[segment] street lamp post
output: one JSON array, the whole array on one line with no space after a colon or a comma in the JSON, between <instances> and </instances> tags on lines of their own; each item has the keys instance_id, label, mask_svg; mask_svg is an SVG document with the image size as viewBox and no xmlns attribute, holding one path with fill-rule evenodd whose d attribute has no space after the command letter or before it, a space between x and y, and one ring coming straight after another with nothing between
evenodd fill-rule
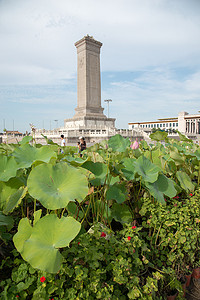
<instances>
[{"instance_id":1,"label":"street lamp post","mask_svg":"<svg viewBox=\"0 0 200 300\"><path fill-rule=\"evenodd\" d=\"M56 123L58 129L58 120L54 120Z\"/></svg>"},{"instance_id":2,"label":"street lamp post","mask_svg":"<svg viewBox=\"0 0 200 300\"><path fill-rule=\"evenodd\" d=\"M106 102L107 102L108 108L108 119L109 117L109 103L113 101L111 99L107 99L103 101Z\"/></svg>"}]
</instances>

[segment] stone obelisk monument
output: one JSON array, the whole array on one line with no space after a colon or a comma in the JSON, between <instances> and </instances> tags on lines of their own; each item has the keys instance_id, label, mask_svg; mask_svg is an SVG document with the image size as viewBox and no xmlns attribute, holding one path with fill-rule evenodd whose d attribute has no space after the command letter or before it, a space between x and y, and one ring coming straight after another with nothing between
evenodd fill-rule
<instances>
[{"instance_id":1,"label":"stone obelisk monument","mask_svg":"<svg viewBox=\"0 0 200 300\"><path fill-rule=\"evenodd\" d=\"M115 128L115 119L111 118L107 118L103 113L104 108L102 108L101 103L101 84L100 61L100 50L102 43L96 40L92 37L87 35L77 42L75 44L77 51L77 106L75 109L75 114L73 118L64 120L64 127L68 129L102 129Z\"/></svg>"}]
</instances>

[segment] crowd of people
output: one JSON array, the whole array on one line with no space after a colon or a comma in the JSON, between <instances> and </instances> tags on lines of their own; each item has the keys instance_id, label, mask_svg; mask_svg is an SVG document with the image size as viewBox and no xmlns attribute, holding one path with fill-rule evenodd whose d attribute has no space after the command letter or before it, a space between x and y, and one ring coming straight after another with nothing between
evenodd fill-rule
<instances>
[{"instance_id":1,"label":"crowd of people","mask_svg":"<svg viewBox=\"0 0 200 300\"><path fill-rule=\"evenodd\" d=\"M82 151L86 149L86 143L85 138L81 136L80 138L79 136L79 142L77 144L79 150L78 151L78 152L81 158L82 156ZM137 137L136 139L133 144L132 142L130 148L135 150L139 148L139 144L138 139ZM61 147L66 146L66 142L64 136L65 135L61 135ZM61 153L63 153L63 151L61 148Z\"/></svg>"},{"instance_id":2,"label":"crowd of people","mask_svg":"<svg viewBox=\"0 0 200 300\"><path fill-rule=\"evenodd\" d=\"M86 149L86 143L85 138L81 136L80 138L79 136L79 142L77 144L79 150L78 151L81 158L82 156L82 151ZM61 135L61 147L66 146L66 142L64 136L65 135ZM64 153L62 149L61 148L61 153Z\"/></svg>"}]
</instances>

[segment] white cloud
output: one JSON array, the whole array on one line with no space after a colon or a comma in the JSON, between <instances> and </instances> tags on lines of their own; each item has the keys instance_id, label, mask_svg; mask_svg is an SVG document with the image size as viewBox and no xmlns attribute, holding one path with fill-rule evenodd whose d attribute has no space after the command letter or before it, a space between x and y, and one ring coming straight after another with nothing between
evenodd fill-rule
<instances>
[{"instance_id":1,"label":"white cloud","mask_svg":"<svg viewBox=\"0 0 200 300\"><path fill-rule=\"evenodd\" d=\"M189 58L199 52L200 44L200 22L197 14L199 7L195 1L191 1L190 9L188 12L188 2L183 0L181 6L179 1L137 0L133 1L129 0L104 1L85 0L67 1L45 0L41 1L37 0L9 0L0 2L1 46L1 56L0 61L8 65L17 62L49 68L56 71L61 68L66 74L76 72L76 50L73 44L84 35L88 33L101 40L104 44L102 51L102 70L126 70L176 61Z\"/></svg>"},{"instance_id":2,"label":"white cloud","mask_svg":"<svg viewBox=\"0 0 200 300\"><path fill-rule=\"evenodd\" d=\"M198 82L199 76L199 72L189 75L185 78L178 78L174 79L175 75L173 70L152 69L151 71L147 70L139 74L133 81L112 81L110 87L103 91L103 97L113 99L110 110L112 117L116 116L118 120L118 127L126 127L128 122L145 121L152 121L164 117L172 117L177 116L180 111L187 111L190 113L196 113L200 109L199 88Z\"/></svg>"},{"instance_id":3,"label":"white cloud","mask_svg":"<svg viewBox=\"0 0 200 300\"><path fill-rule=\"evenodd\" d=\"M101 68L103 72L110 71L110 73L126 71L141 72L134 80L124 79L115 81L114 76L107 79L113 83L102 91L102 99L112 98L111 111L118 119L119 126L127 127L127 122L137 120L148 119L177 114L180 109L195 112L199 104L200 54L200 0L194 0L100 0L72 0L0 0L0 35L1 45L0 66L0 84L45 84L56 85L65 82L66 88L70 90L76 83L76 50L74 43L88 33L104 44L101 51ZM20 99L12 95L10 102L18 104L32 104L41 102L45 104L49 101L53 105L56 101L56 97L48 97L43 94L40 99L31 94ZM65 103L62 97L66 97L66 110L71 111L72 101L76 98L69 93L59 97L60 103ZM183 70L183 79L173 69ZM186 73L188 67L191 71ZM74 108L77 103L73 103Z\"/></svg>"}]
</instances>

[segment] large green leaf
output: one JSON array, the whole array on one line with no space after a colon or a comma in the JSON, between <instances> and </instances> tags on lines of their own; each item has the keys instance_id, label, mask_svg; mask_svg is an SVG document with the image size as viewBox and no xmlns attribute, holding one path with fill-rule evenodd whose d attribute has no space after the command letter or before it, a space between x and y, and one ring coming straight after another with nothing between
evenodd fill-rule
<instances>
[{"instance_id":1,"label":"large green leaf","mask_svg":"<svg viewBox=\"0 0 200 300\"><path fill-rule=\"evenodd\" d=\"M155 133L150 134L150 138L153 140L158 141L165 140L167 137L168 133L163 131L158 131L160 130L156 131Z\"/></svg>"},{"instance_id":2,"label":"large green leaf","mask_svg":"<svg viewBox=\"0 0 200 300\"><path fill-rule=\"evenodd\" d=\"M19 253L20 252L22 254L24 246L25 241L27 241L31 235L32 231L32 227L28 218L24 218L20 220L18 227L18 231L13 237L13 241L15 246Z\"/></svg>"},{"instance_id":3,"label":"large green leaf","mask_svg":"<svg viewBox=\"0 0 200 300\"><path fill-rule=\"evenodd\" d=\"M95 163L91 161L89 161L85 162L82 166L84 168L88 170L94 174L95 176L96 177L101 178L105 178L105 177L107 173L107 167L104 163L100 163L100 162Z\"/></svg>"},{"instance_id":4,"label":"large green leaf","mask_svg":"<svg viewBox=\"0 0 200 300\"><path fill-rule=\"evenodd\" d=\"M150 192L157 200L163 204L165 204L164 198L164 194L165 195L171 198L175 196L177 193L176 189L175 189L173 181L162 174L159 174L159 176L156 182L152 183L146 183L146 185Z\"/></svg>"},{"instance_id":5,"label":"large green leaf","mask_svg":"<svg viewBox=\"0 0 200 300\"><path fill-rule=\"evenodd\" d=\"M75 201L75 199L80 202L84 199L88 192L88 182L85 176L80 169L77 169L63 162L64 163L59 163L54 166L50 164L42 164L34 168L31 172L28 178L27 184L29 193L32 197L40 201L43 206L47 208L52 210L66 207L69 201Z\"/></svg>"},{"instance_id":6,"label":"large green leaf","mask_svg":"<svg viewBox=\"0 0 200 300\"><path fill-rule=\"evenodd\" d=\"M30 140L31 142L33 138L32 136L26 136L18 143L22 145L25 144L29 144Z\"/></svg>"},{"instance_id":7,"label":"large green leaf","mask_svg":"<svg viewBox=\"0 0 200 300\"><path fill-rule=\"evenodd\" d=\"M126 200L127 192L125 185L126 184L119 184L117 183L109 187L106 193L106 199L109 200L116 200L118 204L119 203L123 203Z\"/></svg>"},{"instance_id":8,"label":"large green leaf","mask_svg":"<svg viewBox=\"0 0 200 300\"><path fill-rule=\"evenodd\" d=\"M129 209L127 205L123 204L120 204L117 203L113 204L113 205L111 209L111 216L117 221L123 223L128 223L132 221L132 219L133 219Z\"/></svg>"},{"instance_id":9,"label":"large green leaf","mask_svg":"<svg viewBox=\"0 0 200 300\"><path fill-rule=\"evenodd\" d=\"M76 166L80 166L87 161L79 157L75 157L67 155L68 156L64 156L63 161L66 161L70 163L71 165Z\"/></svg>"},{"instance_id":10,"label":"large green leaf","mask_svg":"<svg viewBox=\"0 0 200 300\"><path fill-rule=\"evenodd\" d=\"M0 210L0 226L6 226L8 229L9 230L13 227L14 223L14 221L12 217L10 216L5 216Z\"/></svg>"},{"instance_id":11,"label":"large green leaf","mask_svg":"<svg viewBox=\"0 0 200 300\"><path fill-rule=\"evenodd\" d=\"M51 140L52 139L47 138L47 136L46 136L42 134L41 134L45 139L47 143L47 144L54 145L58 145Z\"/></svg>"},{"instance_id":12,"label":"large green leaf","mask_svg":"<svg viewBox=\"0 0 200 300\"><path fill-rule=\"evenodd\" d=\"M11 178L16 176L16 171L17 173L18 166L13 156L8 158L8 157L4 155L0 155L0 181L7 181Z\"/></svg>"},{"instance_id":13,"label":"large green leaf","mask_svg":"<svg viewBox=\"0 0 200 300\"><path fill-rule=\"evenodd\" d=\"M181 132L177 131L180 139L180 141L186 141L190 143L194 142L192 140L187 138L185 135L181 134Z\"/></svg>"},{"instance_id":14,"label":"large green leaf","mask_svg":"<svg viewBox=\"0 0 200 300\"><path fill-rule=\"evenodd\" d=\"M155 150L151 152L152 162L156 165L161 169L162 169L162 161L163 155L160 154L160 150L158 149Z\"/></svg>"},{"instance_id":15,"label":"large green leaf","mask_svg":"<svg viewBox=\"0 0 200 300\"><path fill-rule=\"evenodd\" d=\"M137 160L134 158L125 158L124 160L123 158L123 162L122 160L124 167L125 165L125 169L122 169L122 171L127 180L133 180L135 177L135 169L134 162Z\"/></svg>"},{"instance_id":16,"label":"large green leaf","mask_svg":"<svg viewBox=\"0 0 200 300\"><path fill-rule=\"evenodd\" d=\"M199 162L200 160L200 148L196 150L194 154Z\"/></svg>"},{"instance_id":17,"label":"large green leaf","mask_svg":"<svg viewBox=\"0 0 200 300\"><path fill-rule=\"evenodd\" d=\"M192 191L194 190L194 186L190 178L185 172L181 171L177 171L176 174L176 176L179 181L182 188L187 191Z\"/></svg>"},{"instance_id":18,"label":"large green leaf","mask_svg":"<svg viewBox=\"0 0 200 300\"><path fill-rule=\"evenodd\" d=\"M13 153L13 155L18 163L20 168L27 168L31 166L34 162L39 161L45 162L48 163L52 157L56 158L56 153L53 151L47 146L43 146L40 148L39 149L31 146L29 144L25 144L20 147L16 149Z\"/></svg>"},{"instance_id":19,"label":"large green leaf","mask_svg":"<svg viewBox=\"0 0 200 300\"><path fill-rule=\"evenodd\" d=\"M3 211L6 214L13 211L15 207L17 207L21 202L21 201L25 196L27 191L26 187L23 186L21 181L16 178L12 178L7 182L0 182L0 207Z\"/></svg>"},{"instance_id":20,"label":"large green leaf","mask_svg":"<svg viewBox=\"0 0 200 300\"><path fill-rule=\"evenodd\" d=\"M185 160L185 156L184 155L179 153L176 149L175 147L174 150L170 151L170 158L173 159L176 165L180 165L184 164Z\"/></svg>"},{"instance_id":21,"label":"large green leaf","mask_svg":"<svg viewBox=\"0 0 200 300\"><path fill-rule=\"evenodd\" d=\"M134 163L135 168L135 172L136 172L140 175L141 175L144 181L152 183L156 181L158 177L158 173L160 170L157 166L152 163L151 162L150 160L143 156L140 156Z\"/></svg>"},{"instance_id":22,"label":"large green leaf","mask_svg":"<svg viewBox=\"0 0 200 300\"><path fill-rule=\"evenodd\" d=\"M21 186L18 190L7 199L6 205L3 210L4 213L7 214L13 212L14 209L19 206L19 205L24 197L26 196L27 192L27 187Z\"/></svg>"},{"instance_id":23,"label":"large green leaf","mask_svg":"<svg viewBox=\"0 0 200 300\"><path fill-rule=\"evenodd\" d=\"M32 227L27 219L22 219L19 224L18 231L13 238L14 243L16 248L21 254L24 260L30 263L32 267L48 272L53 273L57 273L61 266L62 260L62 256L59 251L59 249L64 247L69 246L69 244L76 236L79 232L81 228L81 224L77 221L71 217L63 217L60 219L55 215L48 215L38 220L36 224Z\"/></svg>"},{"instance_id":24,"label":"large green leaf","mask_svg":"<svg viewBox=\"0 0 200 300\"><path fill-rule=\"evenodd\" d=\"M110 149L111 147L113 151L122 152L124 152L125 151L128 146L129 148L131 143L129 139L130 138L126 138L126 139L121 136L122 135L117 134L117 135L111 137L108 141L108 146Z\"/></svg>"},{"instance_id":25,"label":"large green leaf","mask_svg":"<svg viewBox=\"0 0 200 300\"><path fill-rule=\"evenodd\" d=\"M104 184L106 177L109 173L109 171L107 167L104 163L98 162L95 163L91 161L86 161L82 166L82 168L84 168L88 170L95 175L95 180L93 180L90 182L94 185L97 185Z\"/></svg>"}]
</instances>

